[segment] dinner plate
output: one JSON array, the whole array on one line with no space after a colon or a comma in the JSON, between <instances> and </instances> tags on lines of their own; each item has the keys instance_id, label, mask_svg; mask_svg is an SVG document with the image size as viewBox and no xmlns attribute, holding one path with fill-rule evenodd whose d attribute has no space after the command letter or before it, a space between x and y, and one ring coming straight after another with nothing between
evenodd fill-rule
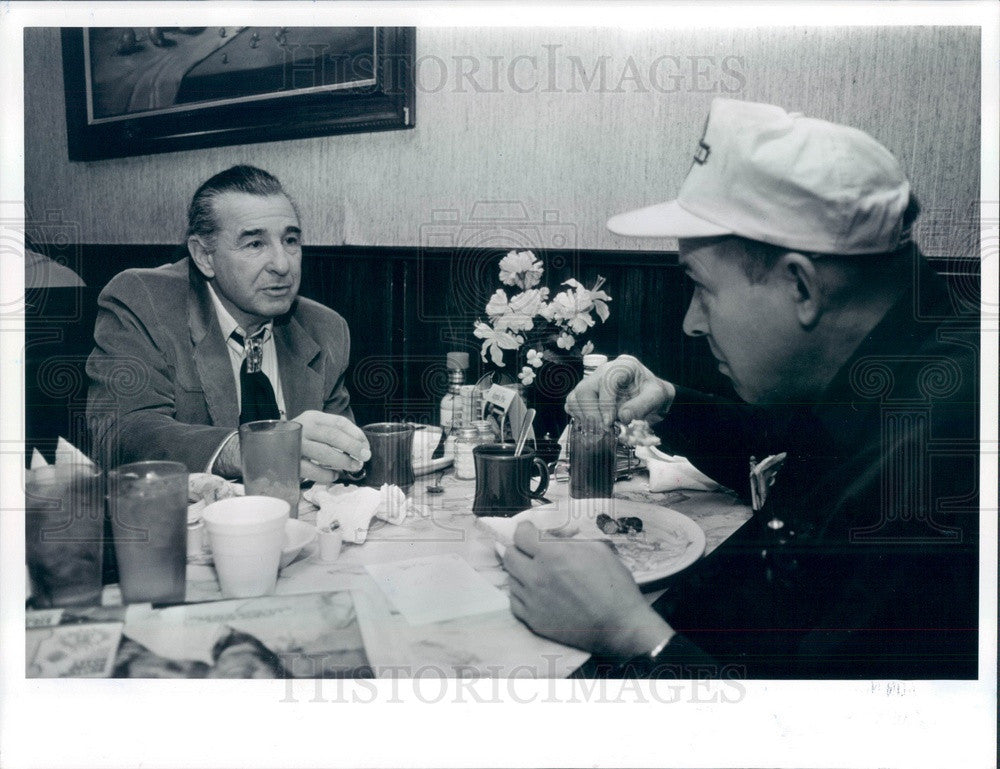
<instances>
[{"instance_id":1,"label":"dinner plate","mask_svg":"<svg viewBox=\"0 0 1000 769\"><path fill-rule=\"evenodd\" d=\"M552 537L571 540L599 539L611 542L639 585L651 583L677 573L691 565L703 555L706 544L705 534L696 522L676 510L649 503L615 498L613 504L612 518L637 517L643 521L643 531L636 535L606 535L597 526L595 517L588 514L594 505L580 505L584 512L578 512L569 500L535 507L508 518L481 517L477 521L494 536L496 550L502 557L505 547L511 543L517 524L522 520L528 520Z\"/></svg>"}]
</instances>

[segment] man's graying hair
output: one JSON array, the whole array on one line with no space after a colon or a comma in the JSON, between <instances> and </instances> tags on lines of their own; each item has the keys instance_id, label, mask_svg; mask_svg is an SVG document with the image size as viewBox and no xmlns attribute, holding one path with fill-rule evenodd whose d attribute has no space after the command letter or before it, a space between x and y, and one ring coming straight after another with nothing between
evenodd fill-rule
<instances>
[{"instance_id":1,"label":"man's graying hair","mask_svg":"<svg viewBox=\"0 0 1000 769\"><path fill-rule=\"evenodd\" d=\"M188 210L188 226L186 236L198 235L209 249L214 249L216 235L219 227L215 214L213 201L218 195L229 192L238 192L261 196L282 194L287 197L298 214L295 204L284 190L278 179L271 174L259 168L248 165L237 165L215 175L202 184L195 193Z\"/></svg>"}]
</instances>

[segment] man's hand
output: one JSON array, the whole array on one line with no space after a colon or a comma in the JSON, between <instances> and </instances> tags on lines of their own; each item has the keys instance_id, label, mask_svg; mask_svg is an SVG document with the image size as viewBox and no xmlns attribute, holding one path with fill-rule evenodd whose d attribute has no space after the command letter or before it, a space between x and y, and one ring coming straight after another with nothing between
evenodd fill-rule
<instances>
[{"instance_id":1,"label":"man's hand","mask_svg":"<svg viewBox=\"0 0 1000 769\"><path fill-rule=\"evenodd\" d=\"M573 418L593 425L608 426L617 419L627 424L634 419L645 419L665 413L673 400L676 392L672 384L657 377L637 359L631 356L623 355L598 367L592 375L584 379L569 395L566 402L566 410Z\"/></svg>"},{"instance_id":2,"label":"man's hand","mask_svg":"<svg viewBox=\"0 0 1000 769\"><path fill-rule=\"evenodd\" d=\"M371 456L369 444L362 430L347 418L310 409L292 420L303 424L301 476L322 483L332 483L337 479L340 471L357 472Z\"/></svg>"},{"instance_id":3,"label":"man's hand","mask_svg":"<svg viewBox=\"0 0 1000 769\"><path fill-rule=\"evenodd\" d=\"M514 544L506 549L503 564L510 577L511 606L514 615L539 635L594 653L624 661L650 651L674 633L669 625L650 608L624 564L603 541L545 538L531 522L521 522L515 531Z\"/></svg>"}]
</instances>

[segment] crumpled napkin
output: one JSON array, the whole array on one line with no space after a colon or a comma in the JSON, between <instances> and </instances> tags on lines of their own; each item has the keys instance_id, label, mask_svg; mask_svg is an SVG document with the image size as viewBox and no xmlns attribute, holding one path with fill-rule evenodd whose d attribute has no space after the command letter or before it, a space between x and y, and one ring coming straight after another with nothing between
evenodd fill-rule
<instances>
[{"instance_id":1,"label":"crumpled napkin","mask_svg":"<svg viewBox=\"0 0 1000 769\"><path fill-rule=\"evenodd\" d=\"M649 474L649 486L651 492L663 492L677 490L716 491L722 487L695 467L684 457L667 454L650 446L640 446L635 449L636 456L646 461Z\"/></svg>"},{"instance_id":2,"label":"crumpled napkin","mask_svg":"<svg viewBox=\"0 0 1000 769\"><path fill-rule=\"evenodd\" d=\"M317 529L325 529L334 521L339 522L345 542L363 544L366 540L372 520L378 518L394 525L402 524L410 512L424 517L427 513L425 506L418 505L407 499L402 490L397 485L383 484L379 490L369 487L350 487L338 484L327 486L315 486L302 494L306 499L320 508L317 514Z\"/></svg>"},{"instance_id":3,"label":"crumpled napkin","mask_svg":"<svg viewBox=\"0 0 1000 769\"><path fill-rule=\"evenodd\" d=\"M94 467L93 462L82 452L66 440L61 435L58 439L55 454L55 466L72 465L79 465L87 467ZM37 448L33 448L30 463L30 469L34 470L50 465Z\"/></svg>"}]
</instances>

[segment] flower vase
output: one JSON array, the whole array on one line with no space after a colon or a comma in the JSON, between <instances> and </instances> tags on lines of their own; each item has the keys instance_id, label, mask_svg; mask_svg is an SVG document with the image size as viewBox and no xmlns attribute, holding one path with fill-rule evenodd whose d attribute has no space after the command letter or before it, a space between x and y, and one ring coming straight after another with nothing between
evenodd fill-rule
<instances>
[{"instance_id":1,"label":"flower vase","mask_svg":"<svg viewBox=\"0 0 1000 769\"><path fill-rule=\"evenodd\" d=\"M554 346L545 348L544 356L545 362L537 371L533 386L528 388L530 404L537 411L533 426L537 440L546 439L557 440L569 422L569 417L565 410L566 399L582 378L583 372L582 356L577 351L567 351Z\"/></svg>"}]
</instances>

